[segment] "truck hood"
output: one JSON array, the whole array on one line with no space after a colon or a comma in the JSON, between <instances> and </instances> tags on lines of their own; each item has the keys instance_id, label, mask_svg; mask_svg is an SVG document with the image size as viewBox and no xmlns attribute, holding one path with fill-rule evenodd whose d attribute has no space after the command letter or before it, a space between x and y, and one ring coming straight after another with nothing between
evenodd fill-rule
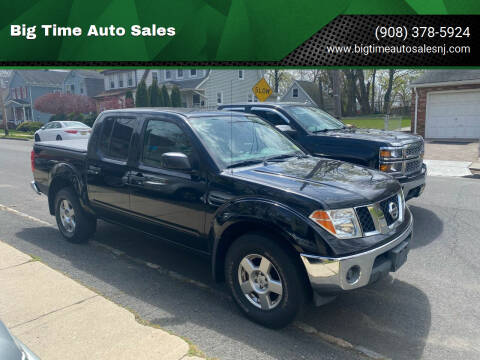
<instances>
[{"instance_id":1,"label":"truck hood","mask_svg":"<svg viewBox=\"0 0 480 360\"><path fill-rule=\"evenodd\" d=\"M388 131L376 129L352 128L344 128L346 129L334 130L323 133L318 133L318 135L325 136L348 138L381 142L387 143L393 146L400 146L406 143L417 141L421 141L422 137L418 135L415 135L398 131Z\"/></svg>"},{"instance_id":2,"label":"truck hood","mask_svg":"<svg viewBox=\"0 0 480 360\"><path fill-rule=\"evenodd\" d=\"M304 158L292 158L282 162L270 162L259 166L236 169L232 176L264 185L289 193L294 193L311 198L322 204L326 208L352 207L371 203L387 197L401 190L398 182L390 176L374 170L341 161L315 157L308 157Z\"/></svg>"}]
</instances>

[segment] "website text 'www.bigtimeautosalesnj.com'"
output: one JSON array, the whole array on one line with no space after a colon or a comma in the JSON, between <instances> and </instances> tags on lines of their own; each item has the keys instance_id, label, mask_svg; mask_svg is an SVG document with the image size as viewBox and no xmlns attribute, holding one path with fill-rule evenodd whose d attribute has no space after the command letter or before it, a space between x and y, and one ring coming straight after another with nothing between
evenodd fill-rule
<instances>
[{"instance_id":1,"label":"website text 'www.bigtimeautosalesnj.com'","mask_svg":"<svg viewBox=\"0 0 480 360\"><path fill-rule=\"evenodd\" d=\"M367 56L373 54L439 54L444 56L450 54L470 54L471 50L470 46L464 45L460 46L448 45L445 44L441 45L404 45L406 44L398 45L376 45L372 44L368 45L358 44L346 46L326 46L327 53L334 54L359 54Z\"/></svg>"}]
</instances>

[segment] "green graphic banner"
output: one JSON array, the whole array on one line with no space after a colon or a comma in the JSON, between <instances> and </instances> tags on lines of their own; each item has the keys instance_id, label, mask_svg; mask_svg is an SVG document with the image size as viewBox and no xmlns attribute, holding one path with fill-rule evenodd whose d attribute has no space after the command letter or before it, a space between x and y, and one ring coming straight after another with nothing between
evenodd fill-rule
<instances>
[{"instance_id":1,"label":"green graphic banner","mask_svg":"<svg viewBox=\"0 0 480 360\"><path fill-rule=\"evenodd\" d=\"M145 62L176 62L279 61L337 16L343 14L480 14L480 2L476 0L339 0L332 1L250 0L177 0L173 1L77 0L25 0L21 1L2 1L0 7L0 61L4 63L29 62L83 62L96 61L117 62L122 61Z\"/></svg>"}]
</instances>

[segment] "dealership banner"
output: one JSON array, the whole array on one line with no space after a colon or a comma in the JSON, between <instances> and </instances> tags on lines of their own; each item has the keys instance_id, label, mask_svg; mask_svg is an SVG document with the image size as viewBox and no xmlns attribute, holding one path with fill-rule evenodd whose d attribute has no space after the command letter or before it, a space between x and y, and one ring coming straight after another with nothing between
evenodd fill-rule
<instances>
[{"instance_id":1,"label":"dealership banner","mask_svg":"<svg viewBox=\"0 0 480 360\"><path fill-rule=\"evenodd\" d=\"M480 66L478 34L480 19L480 2L476 0L432 0L428 1L404 0L370 0L302 1L280 0L275 1L225 0L130 1L92 0L26 0L19 2L1 1L0 52L0 63L5 66L44 65L109 65L146 66L150 65L313 66Z\"/></svg>"}]
</instances>

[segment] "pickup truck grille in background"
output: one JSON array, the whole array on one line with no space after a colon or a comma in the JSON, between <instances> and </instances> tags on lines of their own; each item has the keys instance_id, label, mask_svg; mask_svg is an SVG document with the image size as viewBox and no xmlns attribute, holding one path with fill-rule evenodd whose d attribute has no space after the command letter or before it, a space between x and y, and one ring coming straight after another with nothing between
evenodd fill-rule
<instances>
[{"instance_id":1,"label":"pickup truck grille in background","mask_svg":"<svg viewBox=\"0 0 480 360\"><path fill-rule=\"evenodd\" d=\"M418 170L419 172L422 167L423 161L423 159L419 158L421 159L416 159L409 161L408 160L405 164L405 173L406 175L417 172Z\"/></svg>"},{"instance_id":2,"label":"pickup truck grille in background","mask_svg":"<svg viewBox=\"0 0 480 360\"><path fill-rule=\"evenodd\" d=\"M408 158L419 157L423 152L423 142L417 142L406 146L405 149L405 156Z\"/></svg>"},{"instance_id":3,"label":"pickup truck grille in background","mask_svg":"<svg viewBox=\"0 0 480 360\"><path fill-rule=\"evenodd\" d=\"M358 219L363 231L363 233L366 233L371 232L376 230L373 220L368 209L368 207L364 206L365 207L360 207L356 209Z\"/></svg>"}]
</instances>

